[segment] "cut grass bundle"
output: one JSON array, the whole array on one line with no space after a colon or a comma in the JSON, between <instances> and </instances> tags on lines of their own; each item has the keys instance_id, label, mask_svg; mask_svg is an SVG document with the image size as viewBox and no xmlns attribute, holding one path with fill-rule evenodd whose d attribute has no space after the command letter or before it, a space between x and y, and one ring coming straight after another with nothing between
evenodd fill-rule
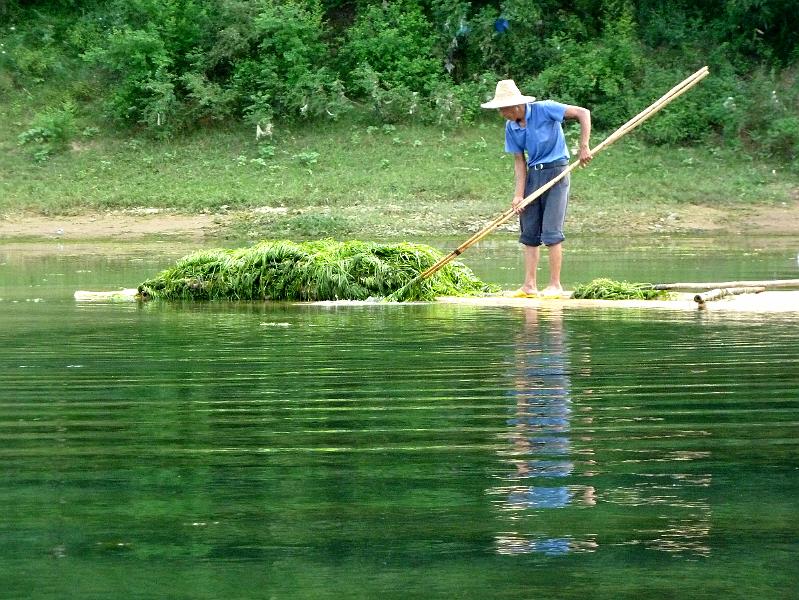
<instances>
[{"instance_id":1,"label":"cut grass bundle","mask_svg":"<svg viewBox=\"0 0 799 600\"><path fill-rule=\"evenodd\" d=\"M410 243L382 244L358 241L337 242L332 239L299 243L284 241L264 241L248 248L238 249L216 249L194 253L179 260L175 266L142 283L138 289L142 297L173 300L286 300L312 301L327 300L361 300L387 297L407 284L442 257L441 253L430 246ZM475 295L495 290L481 281L463 263L453 263L432 277L410 287L409 292L403 295L401 301L428 301L443 295Z\"/></svg>"},{"instance_id":2,"label":"cut grass bundle","mask_svg":"<svg viewBox=\"0 0 799 600\"><path fill-rule=\"evenodd\" d=\"M616 300L637 299L642 300L667 299L670 295L666 291L654 289L654 285L647 283L632 283L624 281L616 281L605 278L597 278L588 283L576 286L571 297L577 299L601 299Z\"/></svg>"}]
</instances>

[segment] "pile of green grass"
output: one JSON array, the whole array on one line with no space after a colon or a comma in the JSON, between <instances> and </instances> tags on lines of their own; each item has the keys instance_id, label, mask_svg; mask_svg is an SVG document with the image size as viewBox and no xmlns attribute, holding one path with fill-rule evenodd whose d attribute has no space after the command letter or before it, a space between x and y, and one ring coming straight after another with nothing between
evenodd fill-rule
<instances>
[{"instance_id":1,"label":"pile of green grass","mask_svg":"<svg viewBox=\"0 0 799 600\"><path fill-rule=\"evenodd\" d=\"M625 281L616 281L605 278L597 278L588 283L576 286L571 297L577 299L608 299L613 300L636 299L644 300L665 299L669 297L669 292L654 289L653 283L632 283Z\"/></svg>"},{"instance_id":2,"label":"pile of green grass","mask_svg":"<svg viewBox=\"0 0 799 600\"><path fill-rule=\"evenodd\" d=\"M308 301L331 300L364 300L370 298L386 298L394 294L392 300L411 301L428 301L443 295L475 295L495 290L480 280L463 264L456 262L448 264L431 277L421 281L415 281L419 274L444 256L431 246L405 243L383 244L358 241L337 242L332 239L299 243L284 241L263 241L249 248L235 249L217 249L197 252L180 259L175 266L142 283L138 289L143 298L175 300L287 300ZM401 290L399 297L394 293Z\"/></svg>"}]
</instances>

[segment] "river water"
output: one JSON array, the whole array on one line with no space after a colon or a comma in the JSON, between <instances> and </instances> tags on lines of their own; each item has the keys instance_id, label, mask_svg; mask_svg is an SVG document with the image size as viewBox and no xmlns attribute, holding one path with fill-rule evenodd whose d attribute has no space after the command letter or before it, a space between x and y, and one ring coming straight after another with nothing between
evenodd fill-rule
<instances>
[{"instance_id":1,"label":"river water","mask_svg":"<svg viewBox=\"0 0 799 600\"><path fill-rule=\"evenodd\" d=\"M533 309L440 305L76 304L73 290L132 287L189 250L169 243L82 246L56 243L0 247L0 598L797 598L799 593L799 313L775 315ZM588 240L573 242L566 260L567 285L599 276L640 281L798 278L795 240L773 242L666 238L635 243ZM521 267L515 242L501 237L463 256L482 278L514 287Z\"/></svg>"}]
</instances>

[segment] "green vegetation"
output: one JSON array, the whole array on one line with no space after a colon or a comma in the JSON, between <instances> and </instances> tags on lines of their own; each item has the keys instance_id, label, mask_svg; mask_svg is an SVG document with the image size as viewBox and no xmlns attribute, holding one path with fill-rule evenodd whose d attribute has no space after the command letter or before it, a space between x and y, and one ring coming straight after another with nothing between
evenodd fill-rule
<instances>
[{"instance_id":1,"label":"green vegetation","mask_svg":"<svg viewBox=\"0 0 799 600\"><path fill-rule=\"evenodd\" d=\"M246 123L268 129L273 123L300 122L330 123L349 113L367 115L374 123L421 122L449 125L474 122L480 101L491 95L497 79L513 77L527 93L591 107L597 127L610 129L705 63L714 76L647 130L648 141L676 143L721 136L726 143L789 159L799 154L799 80L795 66L799 60L799 14L782 0L697 1L599 0L565 3L554 0L246 0L9 0L0 4L0 97L27 96L35 110L49 110L74 102L75 113L95 125L110 124L154 137L172 137L175 133L221 123ZM22 130L41 129L41 115L32 114Z\"/></svg>"},{"instance_id":2,"label":"green vegetation","mask_svg":"<svg viewBox=\"0 0 799 600\"><path fill-rule=\"evenodd\" d=\"M648 283L632 283L625 281L616 281L605 278L597 278L585 284L576 285L571 298L580 299L595 299L618 300L636 299L642 300L665 299L669 297L669 292L655 289L653 285Z\"/></svg>"},{"instance_id":3,"label":"green vegetation","mask_svg":"<svg viewBox=\"0 0 799 600\"><path fill-rule=\"evenodd\" d=\"M400 289L404 290L401 301L430 300L443 295L472 295L493 291L461 263L450 263L426 280L410 285L419 274L444 256L429 246L414 244L381 244L356 241L340 242L322 240L298 244L287 241L265 241L248 248L232 250L219 249L198 252L180 259L175 266L144 282L139 287L139 293L146 298L174 300L362 300L387 297Z\"/></svg>"},{"instance_id":4,"label":"green vegetation","mask_svg":"<svg viewBox=\"0 0 799 600\"><path fill-rule=\"evenodd\" d=\"M594 117L594 144L702 64L710 64L711 77L573 177L570 232L603 231L644 219L649 225L687 206L734 207L753 202L792 202L796 196L799 147L798 11L780 10L780 0L746 0L736 3L593 0L577 3L519 0L476 1L450 0L254 0L42 0L23 2L0 2L0 213L58 214L148 208L214 213L231 224L237 238L355 236L375 238L441 235L474 231L507 206L513 165L502 150L501 120L478 106L501 77L514 77L525 92L590 107Z\"/></svg>"},{"instance_id":5,"label":"green vegetation","mask_svg":"<svg viewBox=\"0 0 799 600\"><path fill-rule=\"evenodd\" d=\"M400 124L387 129L360 122L341 122L325 129L324 137L306 128L275 128L272 140L258 144L248 130L204 130L172 140L152 140L101 133L79 138L73 148L38 165L10 143L0 145L5 171L0 181L0 214L26 211L44 214L62 214L155 208L186 213L208 212L231 224L236 239L345 237L413 239L438 235L458 235L475 231L508 207L512 191L512 161L503 151L501 122L493 113L490 121L452 131L429 125ZM678 147L649 145L635 132L598 156L589 167L572 173L572 198L568 218L569 233L610 232L622 223L636 231L695 205L734 210L756 203L775 204L790 202L797 184L797 166L748 156L720 146ZM12 130L21 107L0 108L0 132ZM577 130L567 133L572 144L577 141Z\"/></svg>"}]
</instances>

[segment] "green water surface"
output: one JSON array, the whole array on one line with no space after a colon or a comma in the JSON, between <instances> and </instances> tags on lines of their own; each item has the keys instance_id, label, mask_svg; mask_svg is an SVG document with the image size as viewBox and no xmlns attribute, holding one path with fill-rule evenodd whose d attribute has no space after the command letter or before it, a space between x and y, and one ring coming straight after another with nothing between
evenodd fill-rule
<instances>
[{"instance_id":1,"label":"green water surface","mask_svg":"<svg viewBox=\"0 0 799 600\"><path fill-rule=\"evenodd\" d=\"M132 287L183 252L165 247L6 246L0 254L0 598L795 598L799 596L799 312L773 315L608 310L592 311L432 305L76 304L73 290ZM654 251L612 243L576 245L570 257L570 282L597 276L643 280L797 277L796 250L789 241L769 247L666 240ZM483 278L513 285L519 275L516 244L499 241L474 250L473 265Z\"/></svg>"}]
</instances>

